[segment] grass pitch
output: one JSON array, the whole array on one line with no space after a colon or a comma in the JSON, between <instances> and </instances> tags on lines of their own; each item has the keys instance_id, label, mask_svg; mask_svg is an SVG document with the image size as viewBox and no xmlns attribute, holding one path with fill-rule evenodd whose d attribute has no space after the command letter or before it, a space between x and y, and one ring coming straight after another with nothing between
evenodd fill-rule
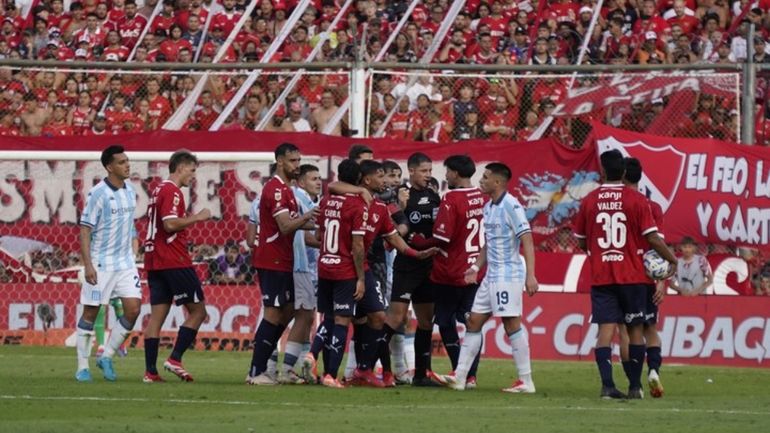
<instances>
[{"instance_id":1,"label":"grass pitch","mask_svg":"<svg viewBox=\"0 0 770 433\"><path fill-rule=\"evenodd\" d=\"M613 432L766 432L770 421L770 370L663 365L662 376L666 391L664 399L636 401L603 401L598 398L599 384L595 365L590 362L533 362L537 395L512 395L499 392L516 373L510 360L482 360L478 390L459 392L443 389L419 389L408 387L380 390L360 388L333 390L317 386L247 387L243 382L250 358L249 353L187 352L184 364L197 380L194 384L182 383L166 373L167 384L142 384L143 353L137 349L115 363L119 382L106 383L92 361L93 384L79 384L74 381L75 349L1 346L0 351L0 432L216 432L283 432L294 433L317 432L421 432ZM447 359L434 359L434 368L440 372L448 370ZM619 365L614 374L621 390L627 386Z\"/></svg>"}]
</instances>

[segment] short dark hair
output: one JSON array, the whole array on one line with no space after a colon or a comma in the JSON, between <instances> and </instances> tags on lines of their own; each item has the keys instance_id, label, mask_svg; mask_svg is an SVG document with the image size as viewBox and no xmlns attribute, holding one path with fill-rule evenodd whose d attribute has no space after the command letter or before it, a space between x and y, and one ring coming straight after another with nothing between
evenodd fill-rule
<instances>
[{"instance_id":1,"label":"short dark hair","mask_svg":"<svg viewBox=\"0 0 770 433\"><path fill-rule=\"evenodd\" d=\"M299 177L303 177L304 176L308 173L315 171L320 171L318 167L312 164L301 164L299 170L300 168L300 172Z\"/></svg>"},{"instance_id":2,"label":"short dark hair","mask_svg":"<svg viewBox=\"0 0 770 433\"><path fill-rule=\"evenodd\" d=\"M101 161L104 168L112 162L116 154L124 153L125 149L119 145L112 145L103 150L101 154Z\"/></svg>"},{"instance_id":3,"label":"short dark hair","mask_svg":"<svg viewBox=\"0 0 770 433\"><path fill-rule=\"evenodd\" d=\"M359 163L362 176L366 176L374 174L380 170L384 171L383 164L377 161L373 160L364 160Z\"/></svg>"},{"instance_id":4,"label":"short dark hair","mask_svg":"<svg viewBox=\"0 0 770 433\"><path fill-rule=\"evenodd\" d=\"M179 166L183 164L193 164L198 165L198 160L196 156L189 151L185 149L180 149L172 154L169 160L169 172L174 173Z\"/></svg>"},{"instance_id":5,"label":"short dark hair","mask_svg":"<svg viewBox=\"0 0 770 433\"><path fill-rule=\"evenodd\" d=\"M270 177L274 176L277 169L277 163L274 162L269 164L269 175Z\"/></svg>"},{"instance_id":6,"label":"short dark hair","mask_svg":"<svg viewBox=\"0 0 770 433\"><path fill-rule=\"evenodd\" d=\"M624 160L625 174L624 176L626 181L633 184L637 184L641 180L642 172L642 167L640 162L637 158L629 157L625 157Z\"/></svg>"},{"instance_id":7,"label":"short dark hair","mask_svg":"<svg viewBox=\"0 0 770 433\"><path fill-rule=\"evenodd\" d=\"M504 178L506 182L512 178L512 174L510 168L506 165L500 162L494 162L486 165L485 169L496 175L500 176Z\"/></svg>"},{"instance_id":8,"label":"short dark hair","mask_svg":"<svg viewBox=\"0 0 770 433\"><path fill-rule=\"evenodd\" d=\"M622 180L625 169L624 164L624 158L621 152L617 148L603 152L600 156L601 165L606 175L606 180L611 181L618 181Z\"/></svg>"},{"instance_id":9,"label":"short dark hair","mask_svg":"<svg viewBox=\"0 0 770 433\"><path fill-rule=\"evenodd\" d=\"M348 154L348 158L355 160L359 158L362 154L367 153L374 153L372 149L366 145L360 144L355 144L350 147Z\"/></svg>"},{"instance_id":10,"label":"short dark hair","mask_svg":"<svg viewBox=\"0 0 770 433\"><path fill-rule=\"evenodd\" d=\"M451 155L444 162L444 166L450 170L455 171L462 178L471 178L476 170L474 161L468 155Z\"/></svg>"},{"instance_id":11,"label":"short dark hair","mask_svg":"<svg viewBox=\"0 0 770 433\"><path fill-rule=\"evenodd\" d=\"M425 154L421 152L416 152L409 156L407 163L408 168L415 168L419 167L423 163L427 162L432 164L432 160Z\"/></svg>"},{"instance_id":12,"label":"short dark hair","mask_svg":"<svg viewBox=\"0 0 770 433\"><path fill-rule=\"evenodd\" d=\"M353 185L357 185L361 176L361 169L358 163L351 159L346 159L341 161L337 168L337 175L339 180L346 183Z\"/></svg>"},{"instance_id":13,"label":"short dark hair","mask_svg":"<svg viewBox=\"0 0 770 433\"><path fill-rule=\"evenodd\" d=\"M295 145L291 143L285 142L275 148L274 154L276 159L280 156L284 156L288 153L293 152L299 152L299 148Z\"/></svg>"},{"instance_id":14,"label":"short dark hair","mask_svg":"<svg viewBox=\"0 0 770 433\"><path fill-rule=\"evenodd\" d=\"M382 167L383 169L386 173L392 171L397 170L402 171L401 167L395 161L389 160L384 160L382 163Z\"/></svg>"}]
</instances>

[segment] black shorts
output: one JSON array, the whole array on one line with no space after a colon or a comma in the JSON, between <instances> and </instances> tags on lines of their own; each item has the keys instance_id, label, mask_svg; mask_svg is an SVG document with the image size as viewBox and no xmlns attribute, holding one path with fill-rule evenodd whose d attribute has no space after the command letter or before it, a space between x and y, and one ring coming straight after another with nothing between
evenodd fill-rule
<instances>
[{"instance_id":1,"label":"black shorts","mask_svg":"<svg viewBox=\"0 0 770 433\"><path fill-rule=\"evenodd\" d=\"M150 305L170 304L174 303L178 306L190 303L197 303L204 302L205 299L200 280L194 269L191 267L187 268L183 268L148 271L148 285L150 289Z\"/></svg>"},{"instance_id":2,"label":"black shorts","mask_svg":"<svg viewBox=\"0 0 770 433\"><path fill-rule=\"evenodd\" d=\"M656 284L645 284L647 291L647 297L645 319L645 324L657 324L659 311L658 306L654 303L653 299L656 289Z\"/></svg>"},{"instance_id":3,"label":"black shorts","mask_svg":"<svg viewBox=\"0 0 770 433\"><path fill-rule=\"evenodd\" d=\"M371 272L373 276L375 282L378 286L382 296L383 304L386 309L389 304L390 295L387 291L388 282L387 271L387 264L384 262L371 262L370 265Z\"/></svg>"},{"instance_id":4,"label":"black shorts","mask_svg":"<svg viewBox=\"0 0 770 433\"><path fill-rule=\"evenodd\" d=\"M440 327L451 326L456 326L457 322L465 324L474 302L475 296L479 286L478 284L463 286L456 286L434 283L434 296L435 302L434 313L435 317L433 322Z\"/></svg>"},{"instance_id":5,"label":"black shorts","mask_svg":"<svg viewBox=\"0 0 770 433\"><path fill-rule=\"evenodd\" d=\"M319 313L327 314L331 314L335 316L345 316L349 317L355 314L356 305L354 297L357 279L337 280L319 279L318 284L318 298L317 307Z\"/></svg>"},{"instance_id":6,"label":"black shorts","mask_svg":"<svg viewBox=\"0 0 770 433\"><path fill-rule=\"evenodd\" d=\"M278 271L258 268L257 273L261 291L263 304L266 307L273 307L280 308L286 305L293 305L294 301L294 277L292 272Z\"/></svg>"},{"instance_id":7,"label":"black shorts","mask_svg":"<svg viewBox=\"0 0 770 433\"><path fill-rule=\"evenodd\" d=\"M636 325L644 323L646 311L648 290L645 284L627 284L623 285L613 285L591 286L592 319L591 322L599 324L614 323L620 323L628 325Z\"/></svg>"},{"instance_id":8,"label":"black shorts","mask_svg":"<svg viewBox=\"0 0 770 433\"><path fill-rule=\"evenodd\" d=\"M405 271L395 270L393 277L393 287L390 302L412 303L416 304L433 303L433 289L432 284L429 279L431 268L412 271Z\"/></svg>"},{"instance_id":9,"label":"black shorts","mask_svg":"<svg viewBox=\"0 0 770 433\"><path fill-rule=\"evenodd\" d=\"M385 310L385 304L383 294L384 286L375 277L373 271L367 271L365 274L365 284L366 286L363 298L356 303L355 313L355 317L363 317L368 314L383 311Z\"/></svg>"}]
</instances>

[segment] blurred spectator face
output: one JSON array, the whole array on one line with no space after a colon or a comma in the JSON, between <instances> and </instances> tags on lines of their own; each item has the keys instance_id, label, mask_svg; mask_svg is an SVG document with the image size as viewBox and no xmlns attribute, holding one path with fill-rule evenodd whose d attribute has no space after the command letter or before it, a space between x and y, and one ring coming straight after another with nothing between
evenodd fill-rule
<instances>
[{"instance_id":1,"label":"blurred spectator face","mask_svg":"<svg viewBox=\"0 0 770 433\"><path fill-rule=\"evenodd\" d=\"M98 25L98 18L92 15L87 17L86 21L87 27L89 31L94 31L97 29Z\"/></svg>"},{"instance_id":2,"label":"blurred spectator face","mask_svg":"<svg viewBox=\"0 0 770 433\"><path fill-rule=\"evenodd\" d=\"M473 89L471 86L465 85L460 89L460 99L464 101L466 101L470 100L473 96Z\"/></svg>"},{"instance_id":3,"label":"blurred spectator face","mask_svg":"<svg viewBox=\"0 0 770 433\"><path fill-rule=\"evenodd\" d=\"M231 11L235 6L235 0L223 0L222 3L224 7L227 11ZM172 5L173 7L173 3L171 3Z\"/></svg>"},{"instance_id":4,"label":"blurred spectator face","mask_svg":"<svg viewBox=\"0 0 770 433\"><path fill-rule=\"evenodd\" d=\"M410 103L409 98L405 97L404 97L399 101L399 111L403 113L408 112Z\"/></svg>"},{"instance_id":5,"label":"blurred spectator face","mask_svg":"<svg viewBox=\"0 0 770 433\"><path fill-rule=\"evenodd\" d=\"M38 104L37 99L33 96L35 95L31 95L30 94L31 98L26 98L25 96L25 101L24 105L26 110L31 113L35 112L38 108Z\"/></svg>"},{"instance_id":6,"label":"blurred spectator face","mask_svg":"<svg viewBox=\"0 0 770 433\"><path fill-rule=\"evenodd\" d=\"M503 96L498 96L495 101L495 105L496 111L501 112L502 112L506 111L508 107L508 103L507 99Z\"/></svg>"},{"instance_id":7,"label":"blurred spectator face","mask_svg":"<svg viewBox=\"0 0 770 433\"><path fill-rule=\"evenodd\" d=\"M547 100L541 104L541 107L543 112L546 116L550 115L553 111L555 107L554 103L549 100Z\"/></svg>"},{"instance_id":8,"label":"blurred spectator face","mask_svg":"<svg viewBox=\"0 0 770 433\"><path fill-rule=\"evenodd\" d=\"M155 34L151 33L147 33L144 38L143 43L144 46L149 50L154 48L157 42L155 35Z\"/></svg>"},{"instance_id":9,"label":"blurred spectator face","mask_svg":"<svg viewBox=\"0 0 770 433\"><path fill-rule=\"evenodd\" d=\"M765 40L760 37L755 37L754 44L754 49L755 53L759 54L764 53L765 49Z\"/></svg>"},{"instance_id":10,"label":"blurred spectator face","mask_svg":"<svg viewBox=\"0 0 770 433\"><path fill-rule=\"evenodd\" d=\"M697 246L691 243L682 243L684 244L680 244L680 250L682 254L685 259L689 259L693 257L694 256L696 252Z\"/></svg>"},{"instance_id":11,"label":"blurred spectator face","mask_svg":"<svg viewBox=\"0 0 770 433\"><path fill-rule=\"evenodd\" d=\"M477 12L477 14L479 19L484 18L490 15L490 10L487 4L483 3L478 7Z\"/></svg>"},{"instance_id":12,"label":"blurred spectator face","mask_svg":"<svg viewBox=\"0 0 770 433\"><path fill-rule=\"evenodd\" d=\"M251 113L252 114L259 112L261 108L260 99L256 96L250 96L247 100L246 108L247 112Z\"/></svg>"},{"instance_id":13,"label":"blurred spectator face","mask_svg":"<svg viewBox=\"0 0 770 433\"><path fill-rule=\"evenodd\" d=\"M655 12L656 3L652 0L645 0L642 6L641 13L642 17L644 17L648 18L653 16Z\"/></svg>"},{"instance_id":14,"label":"blurred spectator face","mask_svg":"<svg viewBox=\"0 0 770 433\"><path fill-rule=\"evenodd\" d=\"M718 22L717 18L713 17L708 17L704 26L705 30L709 33L716 31L718 27Z\"/></svg>"},{"instance_id":15,"label":"blurred spectator face","mask_svg":"<svg viewBox=\"0 0 770 433\"><path fill-rule=\"evenodd\" d=\"M183 31L182 31L181 27L174 25L171 29L171 37L173 40L177 40L181 39Z\"/></svg>"},{"instance_id":16,"label":"blurred spectator face","mask_svg":"<svg viewBox=\"0 0 770 433\"><path fill-rule=\"evenodd\" d=\"M677 17L682 18L685 14L685 4L683 0L675 0L673 8L675 13Z\"/></svg>"},{"instance_id":17,"label":"blurred spectator face","mask_svg":"<svg viewBox=\"0 0 770 433\"><path fill-rule=\"evenodd\" d=\"M51 3L51 8L54 14L58 15L62 13L64 9L63 6L63 1L61 0L53 0Z\"/></svg>"},{"instance_id":18,"label":"blurred spectator face","mask_svg":"<svg viewBox=\"0 0 770 433\"><path fill-rule=\"evenodd\" d=\"M321 104L323 108L330 108L335 105L334 104L334 97L332 93L330 92L323 92L321 100Z\"/></svg>"},{"instance_id":19,"label":"blurred spectator face","mask_svg":"<svg viewBox=\"0 0 770 433\"><path fill-rule=\"evenodd\" d=\"M481 37L479 43L480 46L483 52L490 52L492 49L492 40L490 35L486 34L482 36Z\"/></svg>"},{"instance_id":20,"label":"blurred spectator face","mask_svg":"<svg viewBox=\"0 0 770 433\"><path fill-rule=\"evenodd\" d=\"M139 101L138 108L138 112L143 115L148 114L150 106L149 103L150 102L146 99L142 99Z\"/></svg>"},{"instance_id":21,"label":"blurred spectator face","mask_svg":"<svg viewBox=\"0 0 770 433\"><path fill-rule=\"evenodd\" d=\"M548 45L545 39L539 39L536 41L535 48L535 53L541 55L546 54L547 52Z\"/></svg>"},{"instance_id":22,"label":"blurred spectator face","mask_svg":"<svg viewBox=\"0 0 770 433\"><path fill-rule=\"evenodd\" d=\"M125 107L125 99L126 98L121 95L117 95L113 100L113 105L115 110L118 111L122 111Z\"/></svg>"},{"instance_id":23,"label":"blurred spectator face","mask_svg":"<svg viewBox=\"0 0 770 433\"><path fill-rule=\"evenodd\" d=\"M385 111L388 112L392 111L393 107L395 106L396 100L394 96L390 94L386 94L383 99L383 103Z\"/></svg>"},{"instance_id":24,"label":"blurred spectator face","mask_svg":"<svg viewBox=\"0 0 770 433\"><path fill-rule=\"evenodd\" d=\"M157 95L160 89L159 83L155 80L149 80L147 83L147 90L149 95Z\"/></svg>"},{"instance_id":25,"label":"blurred spectator face","mask_svg":"<svg viewBox=\"0 0 770 433\"><path fill-rule=\"evenodd\" d=\"M90 105L91 98L89 93L84 91L79 94L78 101L78 103L79 107L84 108L89 107Z\"/></svg>"},{"instance_id":26,"label":"blurred spectator face","mask_svg":"<svg viewBox=\"0 0 770 433\"><path fill-rule=\"evenodd\" d=\"M760 278L759 288L761 292L757 294L767 295L770 295L770 275L766 274L763 274Z\"/></svg>"},{"instance_id":27,"label":"blurred spectator face","mask_svg":"<svg viewBox=\"0 0 770 433\"><path fill-rule=\"evenodd\" d=\"M42 262L38 261L36 261L32 266L32 271L35 273L41 274L45 274L46 272L45 266L44 266Z\"/></svg>"},{"instance_id":28,"label":"blurred spectator face","mask_svg":"<svg viewBox=\"0 0 770 433\"><path fill-rule=\"evenodd\" d=\"M427 95L423 94L422 94L418 96L417 101L417 108L421 110L424 110L430 107L430 100Z\"/></svg>"},{"instance_id":29,"label":"blurred spectator face","mask_svg":"<svg viewBox=\"0 0 770 433\"><path fill-rule=\"evenodd\" d=\"M120 38L119 34L115 31L110 31L107 35L106 39L107 41L108 46L111 45L115 45L119 44L120 40Z\"/></svg>"},{"instance_id":30,"label":"blurred spectator face","mask_svg":"<svg viewBox=\"0 0 770 433\"><path fill-rule=\"evenodd\" d=\"M676 40L682 35L683 31L680 25L676 24L675 24L671 26L671 34L673 39Z\"/></svg>"},{"instance_id":31,"label":"blurred spectator face","mask_svg":"<svg viewBox=\"0 0 770 433\"><path fill-rule=\"evenodd\" d=\"M124 10L126 14L127 18L132 19L135 17L137 10L137 6L134 4L126 4Z\"/></svg>"},{"instance_id":32,"label":"blurred spectator face","mask_svg":"<svg viewBox=\"0 0 770 433\"><path fill-rule=\"evenodd\" d=\"M276 94L280 91L278 79L274 79L272 80L268 80L267 85L267 89L268 93L271 93Z\"/></svg>"},{"instance_id":33,"label":"blurred spectator face","mask_svg":"<svg viewBox=\"0 0 770 433\"><path fill-rule=\"evenodd\" d=\"M89 75L86 79L86 86L89 91L93 91L97 89L98 83L97 78L93 75Z\"/></svg>"},{"instance_id":34,"label":"blurred spectator face","mask_svg":"<svg viewBox=\"0 0 770 433\"><path fill-rule=\"evenodd\" d=\"M58 95L56 91L52 90L48 92L47 99L47 105L48 107L52 107L56 105L58 100Z\"/></svg>"},{"instance_id":35,"label":"blurred spectator face","mask_svg":"<svg viewBox=\"0 0 770 433\"><path fill-rule=\"evenodd\" d=\"M301 118L301 113L302 115L301 109L290 109L289 112L289 117L292 122L296 122L297 121Z\"/></svg>"},{"instance_id":36,"label":"blurred spectator face","mask_svg":"<svg viewBox=\"0 0 770 433\"><path fill-rule=\"evenodd\" d=\"M97 132L101 132L105 130L106 128L106 120L104 116L99 115L95 117L93 124L93 129Z\"/></svg>"},{"instance_id":37,"label":"blurred spectator face","mask_svg":"<svg viewBox=\"0 0 770 433\"><path fill-rule=\"evenodd\" d=\"M448 85L444 85L440 87L440 92L442 99L440 100L445 101L450 101L453 97L453 93L452 88Z\"/></svg>"},{"instance_id":38,"label":"blurred spectator face","mask_svg":"<svg viewBox=\"0 0 770 433\"><path fill-rule=\"evenodd\" d=\"M205 108L211 108L213 105L213 99L210 92L204 92L201 96L201 105Z\"/></svg>"},{"instance_id":39,"label":"blurred spectator face","mask_svg":"<svg viewBox=\"0 0 770 433\"><path fill-rule=\"evenodd\" d=\"M107 4L105 3L101 3L99 4L98 4L95 10L95 12L98 18L102 20L106 18L108 10L107 8Z\"/></svg>"},{"instance_id":40,"label":"blurred spectator face","mask_svg":"<svg viewBox=\"0 0 770 433\"><path fill-rule=\"evenodd\" d=\"M194 33L198 31L200 28L200 20L198 16L196 15L191 15L188 19L188 30L190 33Z\"/></svg>"},{"instance_id":41,"label":"blurred spectator face","mask_svg":"<svg viewBox=\"0 0 770 433\"><path fill-rule=\"evenodd\" d=\"M472 126L477 124L478 122L478 113L474 111L468 111L465 115L465 119L468 126Z\"/></svg>"},{"instance_id":42,"label":"blurred spectator face","mask_svg":"<svg viewBox=\"0 0 770 433\"><path fill-rule=\"evenodd\" d=\"M189 63L193 60L191 51L188 49L180 49L178 56L178 61L184 63Z\"/></svg>"},{"instance_id":43,"label":"blurred spectator face","mask_svg":"<svg viewBox=\"0 0 770 433\"><path fill-rule=\"evenodd\" d=\"M271 0L263 0L260 5L260 9L262 13L262 16L266 17L270 17L272 13L273 9L273 6Z\"/></svg>"},{"instance_id":44,"label":"blurred spectator face","mask_svg":"<svg viewBox=\"0 0 770 433\"><path fill-rule=\"evenodd\" d=\"M300 27L301 28L297 28L294 32L294 38L295 42L302 43L304 43L307 39L307 32L304 28Z\"/></svg>"},{"instance_id":45,"label":"blurred spectator face","mask_svg":"<svg viewBox=\"0 0 770 433\"><path fill-rule=\"evenodd\" d=\"M63 122L65 119L67 112L67 110L65 106L60 104L56 104L53 111L53 116L54 122L59 123Z\"/></svg>"}]
</instances>

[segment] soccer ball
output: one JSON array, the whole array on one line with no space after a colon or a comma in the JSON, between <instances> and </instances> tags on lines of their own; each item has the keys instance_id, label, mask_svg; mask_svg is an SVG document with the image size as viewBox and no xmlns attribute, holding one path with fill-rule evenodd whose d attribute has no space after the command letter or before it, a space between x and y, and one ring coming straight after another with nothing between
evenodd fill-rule
<instances>
[{"instance_id":1,"label":"soccer ball","mask_svg":"<svg viewBox=\"0 0 770 433\"><path fill-rule=\"evenodd\" d=\"M648 250L643 256L643 261L646 274L651 278L655 280L663 279L669 272L670 266L669 262L661 257L655 250Z\"/></svg>"}]
</instances>

